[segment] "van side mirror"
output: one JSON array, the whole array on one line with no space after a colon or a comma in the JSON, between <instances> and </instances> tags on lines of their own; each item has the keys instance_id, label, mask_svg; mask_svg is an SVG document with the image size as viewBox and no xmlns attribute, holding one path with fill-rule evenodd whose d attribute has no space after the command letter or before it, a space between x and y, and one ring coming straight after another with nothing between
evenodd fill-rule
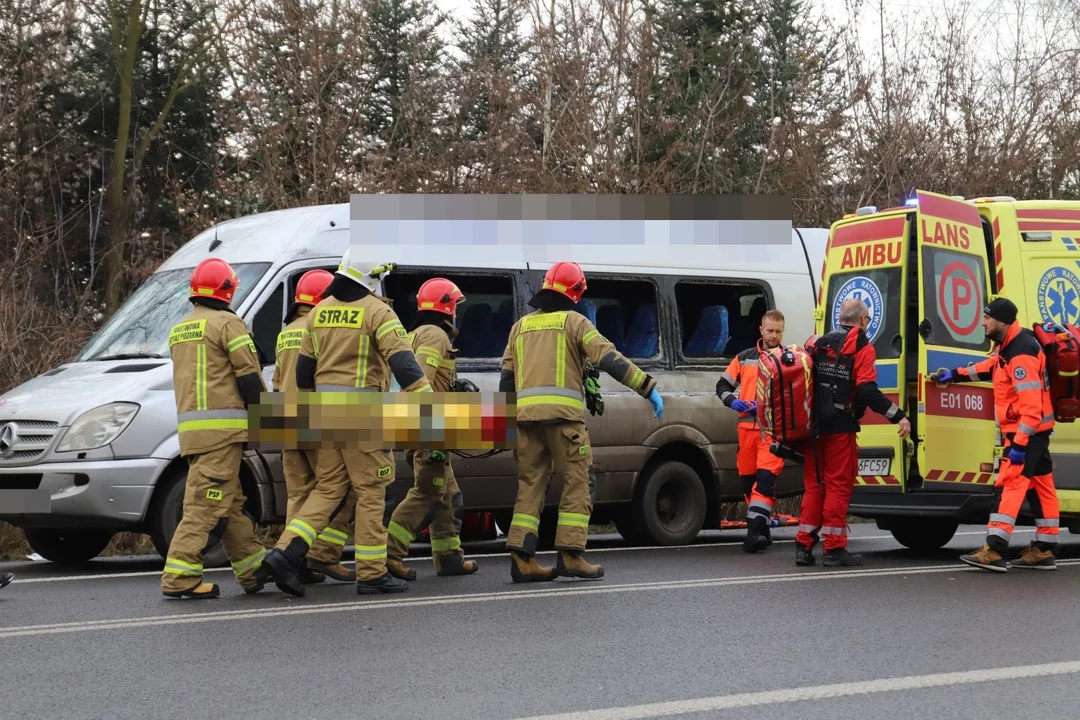
<instances>
[{"instance_id":1,"label":"van side mirror","mask_svg":"<svg viewBox=\"0 0 1080 720\"><path fill-rule=\"evenodd\" d=\"M918 331L920 335L924 341L928 340L932 330L932 326L929 320L924 318L919 325Z\"/></svg>"}]
</instances>

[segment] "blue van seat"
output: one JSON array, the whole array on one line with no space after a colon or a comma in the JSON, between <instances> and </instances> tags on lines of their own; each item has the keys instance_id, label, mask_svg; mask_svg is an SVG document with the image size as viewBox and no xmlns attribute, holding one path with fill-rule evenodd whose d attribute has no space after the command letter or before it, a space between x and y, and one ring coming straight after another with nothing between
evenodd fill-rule
<instances>
[{"instance_id":1,"label":"blue van seat","mask_svg":"<svg viewBox=\"0 0 1080 720\"><path fill-rule=\"evenodd\" d=\"M461 357L478 358L487 356L485 352L490 341L493 315L491 307L486 304L478 304L467 308L462 319L459 336L456 338Z\"/></svg>"},{"instance_id":2,"label":"blue van seat","mask_svg":"<svg viewBox=\"0 0 1080 720\"><path fill-rule=\"evenodd\" d=\"M595 324L602 335L613 343L621 351L624 340L624 323L622 307L616 304L599 307Z\"/></svg>"},{"instance_id":3,"label":"blue van seat","mask_svg":"<svg viewBox=\"0 0 1080 720\"><path fill-rule=\"evenodd\" d=\"M729 340L729 322L728 307L721 305L716 305L703 308L699 316L698 324L684 350L684 356L689 357L714 357L721 356Z\"/></svg>"},{"instance_id":4,"label":"blue van seat","mask_svg":"<svg viewBox=\"0 0 1080 720\"><path fill-rule=\"evenodd\" d=\"M493 318L491 332L485 355L489 357L501 357L505 351L509 333L514 321L514 315L513 304L511 300L503 300Z\"/></svg>"},{"instance_id":5,"label":"blue van seat","mask_svg":"<svg viewBox=\"0 0 1080 720\"><path fill-rule=\"evenodd\" d=\"M575 305L573 309L587 318L596 326L597 321L597 307L595 301L584 299Z\"/></svg>"},{"instance_id":6,"label":"blue van seat","mask_svg":"<svg viewBox=\"0 0 1080 720\"><path fill-rule=\"evenodd\" d=\"M638 306L624 341L622 350L623 354L629 357L640 358L652 357L658 354L659 341L657 306L654 302Z\"/></svg>"}]
</instances>

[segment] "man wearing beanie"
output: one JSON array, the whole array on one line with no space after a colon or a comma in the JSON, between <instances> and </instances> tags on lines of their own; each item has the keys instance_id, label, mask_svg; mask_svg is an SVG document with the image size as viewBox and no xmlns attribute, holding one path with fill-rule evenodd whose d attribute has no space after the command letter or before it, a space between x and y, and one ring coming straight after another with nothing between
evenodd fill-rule
<instances>
[{"instance_id":1,"label":"man wearing beanie","mask_svg":"<svg viewBox=\"0 0 1080 720\"><path fill-rule=\"evenodd\" d=\"M1049 392L1045 384L1046 368L1044 352L1033 333L1017 323L1017 305L1005 298L997 298L984 307L983 326L986 334L995 344L992 354L981 362L931 375L931 379L939 383L993 380L996 418L1006 441L995 490L998 500L996 510L990 515L986 542L980 550L960 558L963 562L989 571L1006 572L1008 567L1053 570L1059 530L1059 504L1053 481L1049 442L1054 426L1054 413ZM1021 504L1032 488L1029 498L1036 520L1036 538L1017 559L1007 563L1005 559Z\"/></svg>"}]
</instances>

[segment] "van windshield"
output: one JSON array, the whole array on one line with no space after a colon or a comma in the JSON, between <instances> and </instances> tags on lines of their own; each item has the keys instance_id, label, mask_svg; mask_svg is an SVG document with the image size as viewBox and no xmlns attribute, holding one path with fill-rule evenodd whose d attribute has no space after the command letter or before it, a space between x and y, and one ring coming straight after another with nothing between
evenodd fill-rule
<instances>
[{"instance_id":1,"label":"van windshield","mask_svg":"<svg viewBox=\"0 0 1080 720\"><path fill-rule=\"evenodd\" d=\"M155 273L145 280L108 321L90 340L76 358L76 362L95 360L147 357L169 358L168 338L171 327L193 308L188 300L190 278L193 268L182 268ZM270 263L246 263L232 265L239 278L240 286L233 299L233 308L238 306L270 267Z\"/></svg>"}]
</instances>

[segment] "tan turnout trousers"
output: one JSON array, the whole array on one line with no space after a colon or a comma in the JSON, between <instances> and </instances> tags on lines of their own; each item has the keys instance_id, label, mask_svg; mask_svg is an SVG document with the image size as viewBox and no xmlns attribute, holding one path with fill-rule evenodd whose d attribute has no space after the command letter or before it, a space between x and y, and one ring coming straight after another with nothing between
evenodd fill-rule
<instances>
[{"instance_id":1,"label":"tan turnout trousers","mask_svg":"<svg viewBox=\"0 0 1080 720\"><path fill-rule=\"evenodd\" d=\"M355 492L355 514L354 539L357 580L374 580L386 575L387 535L383 520L386 503L386 488L395 478L394 460L391 451L381 450L372 452L355 450L319 449L318 454L317 483L294 518L288 523L277 544L278 549L287 547L294 537L300 537L310 547L324 534L334 514L347 517L349 513L350 497Z\"/></svg>"},{"instance_id":2,"label":"tan turnout trousers","mask_svg":"<svg viewBox=\"0 0 1080 720\"><path fill-rule=\"evenodd\" d=\"M287 492L287 502L286 525L291 522L316 486L316 473L319 450L282 450L283 470ZM332 517L330 523L318 536L308 553L308 557L316 561L330 565L339 563L345 547L350 540L356 499L355 491L349 486L343 507Z\"/></svg>"},{"instance_id":3,"label":"tan turnout trousers","mask_svg":"<svg viewBox=\"0 0 1080 720\"><path fill-rule=\"evenodd\" d=\"M507 548L534 556L537 547L540 518L553 470L562 474L563 480L555 542L556 549L581 551L585 549L595 489L592 470L592 456L586 424L582 422L568 422L549 426L518 426L518 443L515 453L518 469L518 494L506 544Z\"/></svg>"},{"instance_id":4,"label":"tan turnout trousers","mask_svg":"<svg viewBox=\"0 0 1080 720\"><path fill-rule=\"evenodd\" d=\"M424 463L422 452L410 451L415 481L404 499L395 509L388 527L388 554L390 558L401 560L407 556L409 547L414 540L417 532L430 522L430 532L433 560L438 570L442 557L453 554L464 557L459 537L463 513L463 497L455 478L450 460Z\"/></svg>"},{"instance_id":5,"label":"tan turnout trousers","mask_svg":"<svg viewBox=\"0 0 1080 720\"><path fill-rule=\"evenodd\" d=\"M255 537L253 523L242 511L246 499L241 487L239 473L243 447L242 443L232 443L220 448L188 457L189 469L186 481L182 518L171 541L162 579L162 592L180 592L192 590L202 584L203 568L203 553L208 544L208 539L219 538L224 546L238 583L247 591L255 588L254 574L261 564L265 550Z\"/></svg>"}]
</instances>

